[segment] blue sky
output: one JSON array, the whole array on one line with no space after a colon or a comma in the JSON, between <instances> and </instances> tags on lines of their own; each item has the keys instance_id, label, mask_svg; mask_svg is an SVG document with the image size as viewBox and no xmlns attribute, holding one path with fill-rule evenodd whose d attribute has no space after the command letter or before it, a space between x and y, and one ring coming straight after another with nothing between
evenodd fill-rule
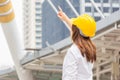
<instances>
[{"instance_id":1,"label":"blue sky","mask_svg":"<svg viewBox=\"0 0 120 80\"><path fill-rule=\"evenodd\" d=\"M0 66L13 66L14 64L11 57L9 50L7 45L6 40L3 33L1 24L0 26L0 38L1 36L0 43ZM19 25L17 26L21 29L20 30L22 36L22 29L23 31L22 22L22 0L11 0L13 5L16 16L17 25L18 23Z\"/></svg>"}]
</instances>

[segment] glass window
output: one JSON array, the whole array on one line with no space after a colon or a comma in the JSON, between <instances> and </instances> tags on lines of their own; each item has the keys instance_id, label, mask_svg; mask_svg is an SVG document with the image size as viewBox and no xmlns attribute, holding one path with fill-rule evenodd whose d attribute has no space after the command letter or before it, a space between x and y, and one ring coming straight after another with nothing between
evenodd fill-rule
<instances>
[{"instance_id":1,"label":"glass window","mask_svg":"<svg viewBox=\"0 0 120 80\"><path fill-rule=\"evenodd\" d=\"M96 16L95 19L97 21L99 21L101 18L102 17Z\"/></svg>"},{"instance_id":2,"label":"glass window","mask_svg":"<svg viewBox=\"0 0 120 80\"><path fill-rule=\"evenodd\" d=\"M108 3L110 1L108 0L103 0L103 3Z\"/></svg>"},{"instance_id":3,"label":"glass window","mask_svg":"<svg viewBox=\"0 0 120 80\"><path fill-rule=\"evenodd\" d=\"M40 26L40 25L36 25L37 28L42 26Z\"/></svg>"},{"instance_id":4,"label":"glass window","mask_svg":"<svg viewBox=\"0 0 120 80\"><path fill-rule=\"evenodd\" d=\"M98 12L97 11L94 7L94 12Z\"/></svg>"},{"instance_id":5,"label":"glass window","mask_svg":"<svg viewBox=\"0 0 120 80\"><path fill-rule=\"evenodd\" d=\"M37 13L36 16L40 16L42 15Z\"/></svg>"},{"instance_id":6,"label":"glass window","mask_svg":"<svg viewBox=\"0 0 120 80\"><path fill-rule=\"evenodd\" d=\"M79 4L79 0L70 0L71 4L72 2L74 6L75 3L76 5Z\"/></svg>"},{"instance_id":7,"label":"glass window","mask_svg":"<svg viewBox=\"0 0 120 80\"><path fill-rule=\"evenodd\" d=\"M36 22L39 23L41 22L41 19L36 19Z\"/></svg>"},{"instance_id":8,"label":"glass window","mask_svg":"<svg viewBox=\"0 0 120 80\"><path fill-rule=\"evenodd\" d=\"M36 32L37 30L41 31L42 30L41 25L36 25Z\"/></svg>"},{"instance_id":9,"label":"glass window","mask_svg":"<svg viewBox=\"0 0 120 80\"><path fill-rule=\"evenodd\" d=\"M42 9L40 8L36 8L36 11L40 11Z\"/></svg>"},{"instance_id":10,"label":"glass window","mask_svg":"<svg viewBox=\"0 0 120 80\"><path fill-rule=\"evenodd\" d=\"M36 39L41 39L41 37L40 36L36 36Z\"/></svg>"},{"instance_id":11,"label":"glass window","mask_svg":"<svg viewBox=\"0 0 120 80\"><path fill-rule=\"evenodd\" d=\"M109 7L104 7L103 10L103 12L107 12L108 14L109 10Z\"/></svg>"},{"instance_id":12,"label":"glass window","mask_svg":"<svg viewBox=\"0 0 120 80\"><path fill-rule=\"evenodd\" d=\"M119 0L112 0L112 3L119 3Z\"/></svg>"},{"instance_id":13,"label":"glass window","mask_svg":"<svg viewBox=\"0 0 120 80\"><path fill-rule=\"evenodd\" d=\"M118 8L114 8L113 7L112 12L118 11L120 9Z\"/></svg>"},{"instance_id":14,"label":"glass window","mask_svg":"<svg viewBox=\"0 0 120 80\"><path fill-rule=\"evenodd\" d=\"M36 45L41 45L41 43L40 42L36 42Z\"/></svg>"},{"instance_id":15,"label":"glass window","mask_svg":"<svg viewBox=\"0 0 120 80\"><path fill-rule=\"evenodd\" d=\"M100 0L93 0L97 3L100 3Z\"/></svg>"},{"instance_id":16,"label":"glass window","mask_svg":"<svg viewBox=\"0 0 120 80\"><path fill-rule=\"evenodd\" d=\"M85 7L85 12L91 12L91 7Z\"/></svg>"},{"instance_id":17,"label":"glass window","mask_svg":"<svg viewBox=\"0 0 120 80\"><path fill-rule=\"evenodd\" d=\"M41 34L41 31L36 31L37 34Z\"/></svg>"},{"instance_id":18,"label":"glass window","mask_svg":"<svg viewBox=\"0 0 120 80\"><path fill-rule=\"evenodd\" d=\"M98 12L97 11L94 7L94 12ZM100 9L101 11L101 7L97 7Z\"/></svg>"},{"instance_id":19,"label":"glass window","mask_svg":"<svg viewBox=\"0 0 120 80\"><path fill-rule=\"evenodd\" d=\"M85 0L85 2L90 2L90 0Z\"/></svg>"},{"instance_id":20,"label":"glass window","mask_svg":"<svg viewBox=\"0 0 120 80\"><path fill-rule=\"evenodd\" d=\"M36 2L36 5L40 5L40 2Z\"/></svg>"}]
</instances>

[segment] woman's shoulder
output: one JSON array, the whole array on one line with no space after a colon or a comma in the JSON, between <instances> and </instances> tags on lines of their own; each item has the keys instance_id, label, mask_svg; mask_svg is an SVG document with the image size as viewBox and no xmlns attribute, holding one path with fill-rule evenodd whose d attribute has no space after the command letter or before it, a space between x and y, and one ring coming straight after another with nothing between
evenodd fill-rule
<instances>
[{"instance_id":1,"label":"woman's shoulder","mask_svg":"<svg viewBox=\"0 0 120 80\"><path fill-rule=\"evenodd\" d=\"M70 48L71 53L76 57L79 58L81 58L81 52L77 45L76 44L72 44L72 46Z\"/></svg>"},{"instance_id":2,"label":"woman's shoulder","mask_svg":"<svg viewBox=\"0 0 120 80\"><path fill-rule=\"evenodd\" d=\"M80 51L77 45L73 43L71 47L70 46L70 50L75 50Z\"/></svg>"}]
</instances>

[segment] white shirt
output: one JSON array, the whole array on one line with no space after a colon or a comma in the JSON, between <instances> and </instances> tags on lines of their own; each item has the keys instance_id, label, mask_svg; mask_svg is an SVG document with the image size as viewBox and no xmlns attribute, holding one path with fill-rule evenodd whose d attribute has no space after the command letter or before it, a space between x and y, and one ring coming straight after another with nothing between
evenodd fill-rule
<instances>
[{"instance_id":1,"label":"white shirt","mask_svg":"<svg viewBox=\"0 0 120 80\"><path fill-rule=\"evenodd\" d=\"M86 58L82 56L80 51L78 47L74 44L68 49L66 56L65 54L65 56L63 64L63 69L62 80L93 80L92 78L93 74L92 72L93 64L94 63L87 62Z\"/></svg>"}]
</instances>

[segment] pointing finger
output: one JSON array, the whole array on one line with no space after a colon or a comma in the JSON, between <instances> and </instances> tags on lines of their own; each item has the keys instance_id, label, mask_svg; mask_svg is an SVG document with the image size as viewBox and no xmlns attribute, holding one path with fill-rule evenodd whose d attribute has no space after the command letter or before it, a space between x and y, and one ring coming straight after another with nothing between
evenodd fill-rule
<instances>
[{"instance_id":1,"label":"pointing finger","mask_svg":"<svg viewBox=\"0 0 120 80\"><path fill-rule=\"evenodd\" d=\"M62 10L60 6L59 5L58 8L61 12Z\"/></svg>"}]
</instances>

